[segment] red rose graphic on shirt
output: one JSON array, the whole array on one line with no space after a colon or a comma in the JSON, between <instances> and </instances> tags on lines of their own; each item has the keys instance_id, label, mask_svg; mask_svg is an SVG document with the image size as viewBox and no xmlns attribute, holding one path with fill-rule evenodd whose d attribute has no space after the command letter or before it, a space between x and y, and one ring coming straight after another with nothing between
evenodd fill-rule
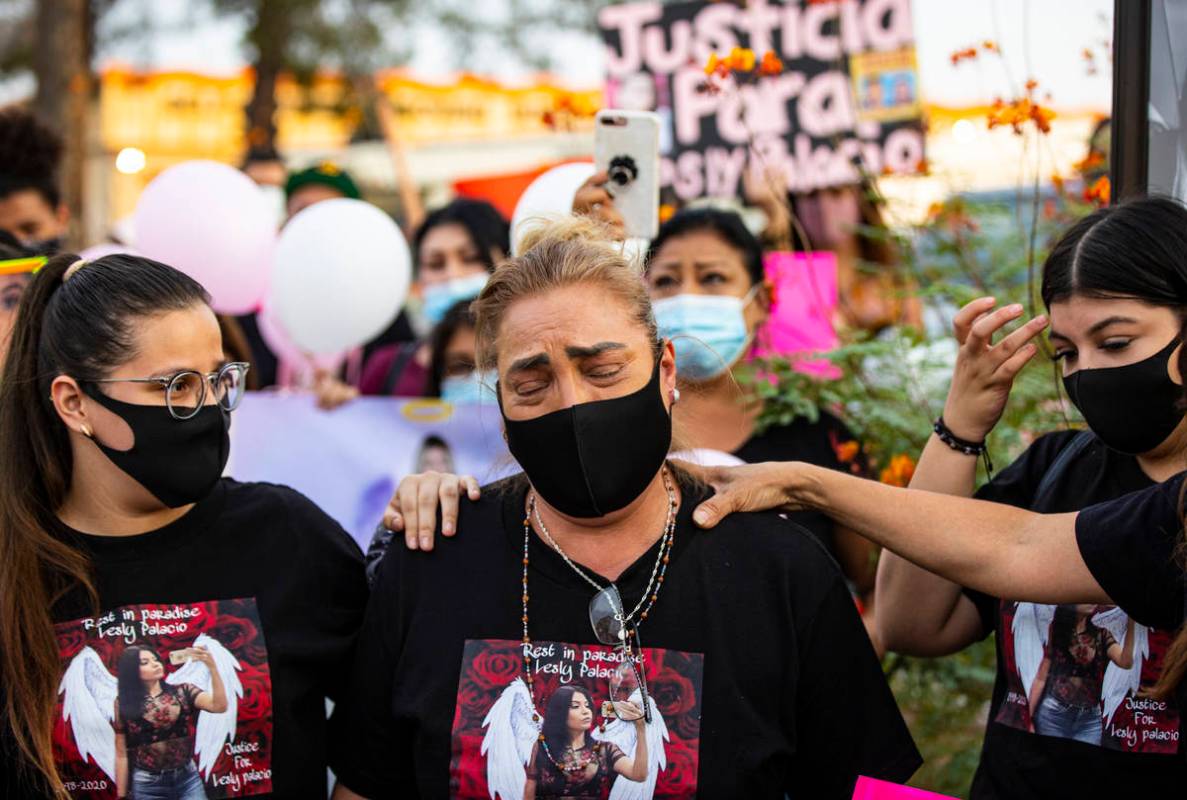
<instances>
[{"instance_id":1,"label":"red rose graphic on shirt","mask_svg":"<svg viewBox=\"0 0 1187 800\"><path fill-rule=\"evenodd\" d=\"M524 662L520 652L510 653L502 651L497 652L488 650L483 652L475 659L472 668L476 685L484 689L502 688L522 673Z\"/></svg>"}]
</instances>

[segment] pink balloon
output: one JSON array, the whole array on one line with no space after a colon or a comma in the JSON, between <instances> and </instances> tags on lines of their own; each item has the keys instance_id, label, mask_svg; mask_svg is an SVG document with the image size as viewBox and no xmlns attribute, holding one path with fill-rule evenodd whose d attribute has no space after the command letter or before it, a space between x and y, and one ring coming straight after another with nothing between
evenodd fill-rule
<instances>
[{"instance_id":1,"label":"pink balloon","mask_svg":"<svg viewBox=\"0 0 1187 800\"><path fill-rule=\"evenodd\" d=\"M265 195L250 178L226 164L202 160L185 162L168 168L152 180L141 195L134 216L135 242L140 253L183 271L201 283L212 296L214 310L226 314L244 314L258 307L267 290L276 235L274 214Z\"/></svg>"}]
</instances>

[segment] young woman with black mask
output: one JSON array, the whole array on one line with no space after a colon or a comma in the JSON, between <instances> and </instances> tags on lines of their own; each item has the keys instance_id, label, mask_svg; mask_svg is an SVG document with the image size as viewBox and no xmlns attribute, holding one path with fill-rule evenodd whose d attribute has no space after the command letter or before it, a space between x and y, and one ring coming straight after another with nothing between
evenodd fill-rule
<instances>
[{"instance_id":1,"label":"young woman with black mask","mask_svg":"<svg viewBox=\"0 0 1187 800\"><path fill-rule=\"evenodd\" d=\"M367 594L360 553L347 534L307 499L286 488L221 479L228 453L230 415L240 397L247 364L226 363L217 321L201 285L168 266L138 256L112 255L88 263L67 254L53 258L34 276L22 301L0 387L0 726L0 795L7 797L181 796L200 784L214 798L235 784L263 797L313 797L325 783L325 697L337 695ZM117 736L128 736L130 719L118 714L120 656L130 645L157 650L178 667L164 681L185 691L197 706L194 752L170 764L141 759L126 783L118 765ZM146 697L163 715L181 714L184 704Z\"/></svg>"},{"instance_id":2,"label":"young woman with black mask","mask_svg":"<svg viewBox=\"0 0 1187 800\"><path fill-rule=\"evenodd\" d=\"M1129 791L1153 796L1187 782L1187 769L1178 754L1176 707L1137 709L1142 693L1157 681L1173 630L1151 630L1104 606L1085 617L1073 606L1059 608L986 595L941 578L889 552L881 560L877 585L879 635L888 649L914 656L946 656L996 632L997 678L980 766L972 787L972 798L1043 798ZM1040 437L1023 455L975 493L977 497L1043 512L1074 511L1158 484L1184 469L1187 427L1177 403L1182 389L1167 377L1168 363L1178 350L1187 304L1176 286L1184 280L1183 253L1187 252L1187 210L1172 200L1151 198L1096 211L1072 226L1056 243L1044 265L1041 294L1050 316L1050 339L1070 398L1085 416L1090 431L1069 430ZM920 459L910 488L973 496L977 458L964 452L984 441L1003 412L1014 377L1038 350L1030 340L1048 324L1042 315L993 342L994 334L1023 314L1020 305L995 310L993 298L982 298L961 309L953 322L960 349L942 418Z\"/></svg>"}]
</instances>

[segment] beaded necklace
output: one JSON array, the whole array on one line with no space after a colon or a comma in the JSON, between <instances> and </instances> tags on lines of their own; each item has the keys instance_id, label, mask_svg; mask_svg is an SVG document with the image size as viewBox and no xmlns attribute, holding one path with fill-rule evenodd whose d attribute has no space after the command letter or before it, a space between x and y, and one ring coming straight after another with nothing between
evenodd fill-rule
<instances>
[{"instance_id":1,"label":"beaded necklace","mask_svg":"<svg viewBox=\"0 0 1187 800\"><path fill-rule=\"evenodd\" d=\"M666 574L674 538L677 502L666 465L661 473L668 496L668 513L656 561L645 591L634 609L622 619L621 644L626 658L633 659L634 655L631 639L638 643L638 627L647 617L655 603ZM534 492L528 499L528 511L524 519L524 538L522 564L522 613L524 674L533 709L533 721L539 723L541 719L536 708L529 627L529 579L531 523L534 517L544 539L576 573L600 593L610 587L602 587L573 562L551 536L539 514ZM592 749L582 761L574 751L572 762L562 764L552 754L542 731L538 739L545 756L561 772L568 775L583 773L594 758ZM638 621L629 626L637 613ZM643 652L639 647L639 659ZM570 745L566 751L573 751Z\"/></svg>"}]
</instances>

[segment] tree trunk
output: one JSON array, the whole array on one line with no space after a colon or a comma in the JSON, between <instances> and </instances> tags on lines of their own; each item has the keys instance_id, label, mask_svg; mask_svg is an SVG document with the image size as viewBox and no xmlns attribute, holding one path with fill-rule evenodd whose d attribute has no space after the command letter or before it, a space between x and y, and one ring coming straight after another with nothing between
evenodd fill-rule
<instances>
[{"instance_id":1,"label":"tree trunk","mask_svg":"<svg viewBox=\"0 0 1187 800\"><path fill-rule=\"evenodd\" d=\"M291 31L288 18L289 10L287 4L258 0L253 25L248 34L248 39L254 47L256 52L253 68L255 73L255 83L252 95L245 110L247 119L247 145L249 149L269 150L274 148L277 131L275 117L277 107L276 94L277 80L285 64L285 53Z\"/></svg>"},{"instance_id":2,"label":"tree trunk","mask_svg":"<svg viewBox=\"0 0 1187 800\"><path fill-rule=\"evenodd\" d=\"M36 11L33 55L37 89L33 105L34 111L64 139L65 151L59 178L63 199L76 222L72 232L76 244L81 232L77 223L82 219L82 205L84 194L84 171L87 154L86 139L88 113L92 91L92 79L90 66L93 38L93 19L89 0L39 0Z\"/></svg>"}]
</instances>

